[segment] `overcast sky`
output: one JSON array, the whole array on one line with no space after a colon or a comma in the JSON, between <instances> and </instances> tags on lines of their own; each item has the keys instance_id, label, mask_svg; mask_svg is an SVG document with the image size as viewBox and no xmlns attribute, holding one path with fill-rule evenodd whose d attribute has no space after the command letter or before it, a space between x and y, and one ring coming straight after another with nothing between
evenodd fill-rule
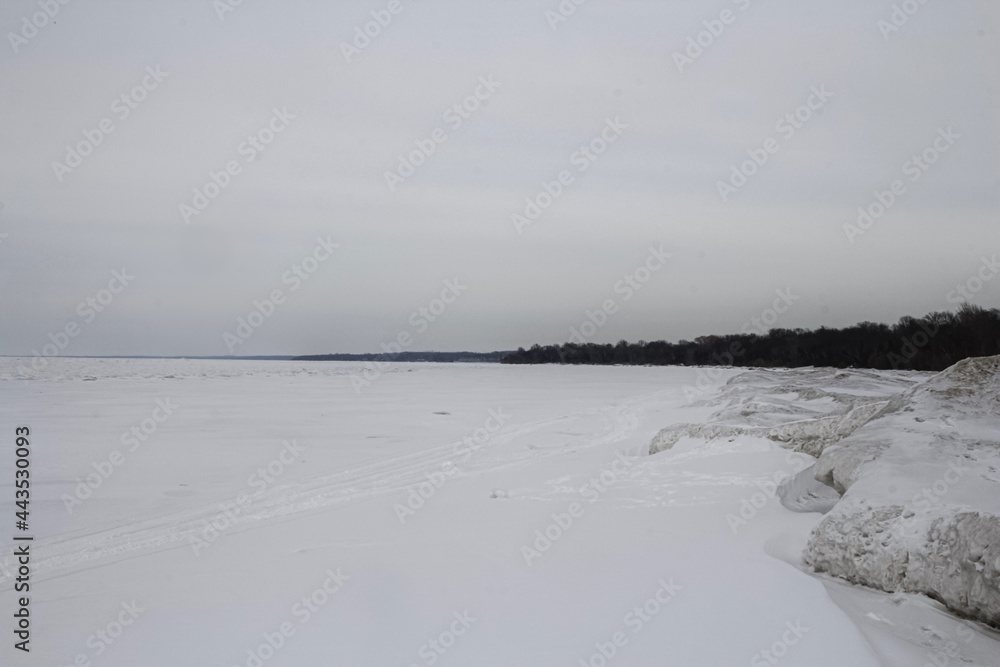
<instances>
[{"instance_id":1,"label":"overcast sky","mask_svg":"<svg viewBox=\"0 0 1000 667\"><path fill-rule=\"evenodd\" d=\"M893 1L804 2L791 0L589 0L580 5L556 0L348 2L245 0L235 8L210 0L160 2L75 0L65 5L25 0L4 0L0 16L0 355L30 355L52 342L64 355L249 355L376 351L402 334L413 338L407 349L490 350L564 341L608 300L615 306L589 340L671 340L738 331L773 305L779 289L795 297L775 327L838 326L953 308L956 285L965 285L1000 248L1000 63L997 2L931 0L893 13ZM406 178L386 178L419 143L435 150ZM982 306L1000 306L999 277L968 293ZM876 190L891 205L866 228L856 227L859 209L877 203ZM238 318L250 318L255 299L271 315L238 332ZM526 198L548 206L529 221ZM288 273L305 261L307 281ZM934 163L906 163L926 152ZM265 302L281 289L273 313Z\"/></svg>"}]
</instances>

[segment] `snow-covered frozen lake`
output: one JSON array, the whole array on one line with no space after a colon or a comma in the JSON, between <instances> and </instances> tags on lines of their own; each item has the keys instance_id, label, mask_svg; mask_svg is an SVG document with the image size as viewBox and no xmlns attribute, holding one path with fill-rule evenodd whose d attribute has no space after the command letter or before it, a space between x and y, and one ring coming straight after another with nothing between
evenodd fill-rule
<instances>
[{"instance_id":1,"label":"snow-covered frozen lake","mask_svg":"<svg viewBox=\"0 0 1000 667\"><path fill-rule=\"evenodd\" d=\"M993 664L976 657L1000 646L986 631L941 612L936 603L918 596L891 596L816 577L800 564L801 548L822 515L787 511L775 497L748 511L748 499L769 489L777 471L796 472L812 461L760 438L742 437L705 442L683 439L671 450L648 456L650 440L672 423L703 421L715 408L690 406L690 390L700 383L705 395L740 371L687 368L393 364L359 390L351 380L362 364L177 360L52 359L41 373L19 373L25 359L0 359L0 410L4 442L12 441L15 426L30 426L32 436L33 628L31 665L363 666L460 665L475 667L801 665L925 665L944 655L955 664ZM0 512L13 517L13 459L0 458ZM888 373L857 387L858 395L887 396L907 387ZM9 557L0 559L4 616L14 596ZM949 658L946 642L959 646Z\"/></svg>"}]
</instances>

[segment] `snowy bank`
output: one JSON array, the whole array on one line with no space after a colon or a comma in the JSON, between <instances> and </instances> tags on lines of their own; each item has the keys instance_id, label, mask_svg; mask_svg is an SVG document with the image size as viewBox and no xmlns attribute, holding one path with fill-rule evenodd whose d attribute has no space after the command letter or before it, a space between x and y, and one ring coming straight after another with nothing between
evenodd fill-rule
<instances>
[{"instance_id":1,"label":"snowy bank","mask_svg":"<svg viewBox=\"0 0 1000 667\"><path fill-rule=\"evenodd\" d=\"M826 513L811 535L803 559L816 570L885 591L920 593L938 600L956 613L1000 627L1000 357L969 358L936 375L828 369L789 370L754 370L731 378L718 393L693 403L718 408L704 424L677 424L661 430L650 443L650 455L669 449L685 437L708 440L746 436L765 438L781 446L818 457L815 465L784 481L778 493L784 506L794 511Z\"/></svg>"},{"instance_id":2,"label":"snowy bank","mask_svg":"<svg viewBox=\"0 0 1000 667\"><path fill-rule=\"evenodd\" d=\"M886 408L891 398L923 380L924 374L912 373L906 375L874 370L843 370L820 368L816 369L757 369L732 377L719 392L693 402L695 406L719 406L706 423L678 424L662 429L651 442L650 455L670 449L683 437L702 438L708 440L727 437L752 436L770 439L784 447L816 457L829 445L845 438Z\"/></svg>"},{"instance_id":3,"label":"snowy bank","mask_svg":"<svg viewBox=\"0 0 1000 667\"><path fill-rule=\"evenodd\" d=\"M924 593L959 613L1000 627L1000 394L1000 357L969 358L891 400L877 417L822 453L815 467L815 477L844 495L814 531L805 552L806 562L818 570L883 590Z\"/></svg>"}]
</instances>

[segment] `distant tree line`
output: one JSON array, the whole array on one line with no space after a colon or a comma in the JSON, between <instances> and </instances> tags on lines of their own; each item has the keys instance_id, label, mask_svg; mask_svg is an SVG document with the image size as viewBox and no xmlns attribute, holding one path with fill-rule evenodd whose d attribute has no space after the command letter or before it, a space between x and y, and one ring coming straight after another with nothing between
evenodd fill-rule
<instances>
[{"instance_id":1,"label":"distant tree line","mask_svg":"<svg viewBox=\"0 0 1000 667\"><path fill-rule=\"evenodd\" d=\"M967 357L1000 355L1000 310L964 304L955 312L933 312L921 318L904 317L894 325L865 322L842 329L822 327L818 329L772 329L766 334L739 334L702 336L692 341L683 340L675 344L662 341L629 343L623 340L615 344L571 343L523 348L504 356L501 363L514 364L558 363L563 364L694 365L719 365L771 367L827 366L832 367L940 371Z\"/></svg>"},{"instance_id":2,"label":"distant tree line","mask_svg":"<svg viewBox=\"0 0 1000 667\"><path fill-rule=\"evenodd\" d=\"M484 353L466 352L405 351L396 354L380 353L354 354L329 354L298 356L293 359L299 361L349 361L392 362L477 362L481 363L498 362L506 355L512 354L508 351L501 351Z\"/></svg>"}]
</instances>

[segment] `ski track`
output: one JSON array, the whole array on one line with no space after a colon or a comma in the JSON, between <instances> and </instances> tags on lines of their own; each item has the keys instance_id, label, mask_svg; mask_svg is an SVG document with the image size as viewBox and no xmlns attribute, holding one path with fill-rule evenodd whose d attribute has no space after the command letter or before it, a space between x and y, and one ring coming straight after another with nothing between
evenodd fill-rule
<instances>
[{"instance_id":1,"label":"ski track","mask_svg":"<svg viewBox=\"0 0 1000 667\"><path fill-rule=\"evenodd\" d=\"M383 495L398 493L426 480L426 474L453 459L456 440L445 444L375 462L298 484L278 486L253 497L251 504L234 517L222 536L262 527L268 522L292 515L326 510L333 506ZM192 537L202 532L210 520L224 513L221 504L217 502L200 508L116 526L92 528L87 532L65 534L33 542L33 576L36 581L52 579L150 553L188 546ZM530 449L515 455L512 459L460 469L460 475L474 475L526 465L537 460L574 451L609 445L627 439L642 423L640 415L647 406L660 400L665 391L630 398L599 408L591 408L566 415L541 419L498 432L482 448L489 450L558 423L598 414L604 419L601 430L584 440L549 450ZM0 591L12 590L14 575L10 568L14 561L11 548L0 561Z\"/></svg>"}]
</instances>

